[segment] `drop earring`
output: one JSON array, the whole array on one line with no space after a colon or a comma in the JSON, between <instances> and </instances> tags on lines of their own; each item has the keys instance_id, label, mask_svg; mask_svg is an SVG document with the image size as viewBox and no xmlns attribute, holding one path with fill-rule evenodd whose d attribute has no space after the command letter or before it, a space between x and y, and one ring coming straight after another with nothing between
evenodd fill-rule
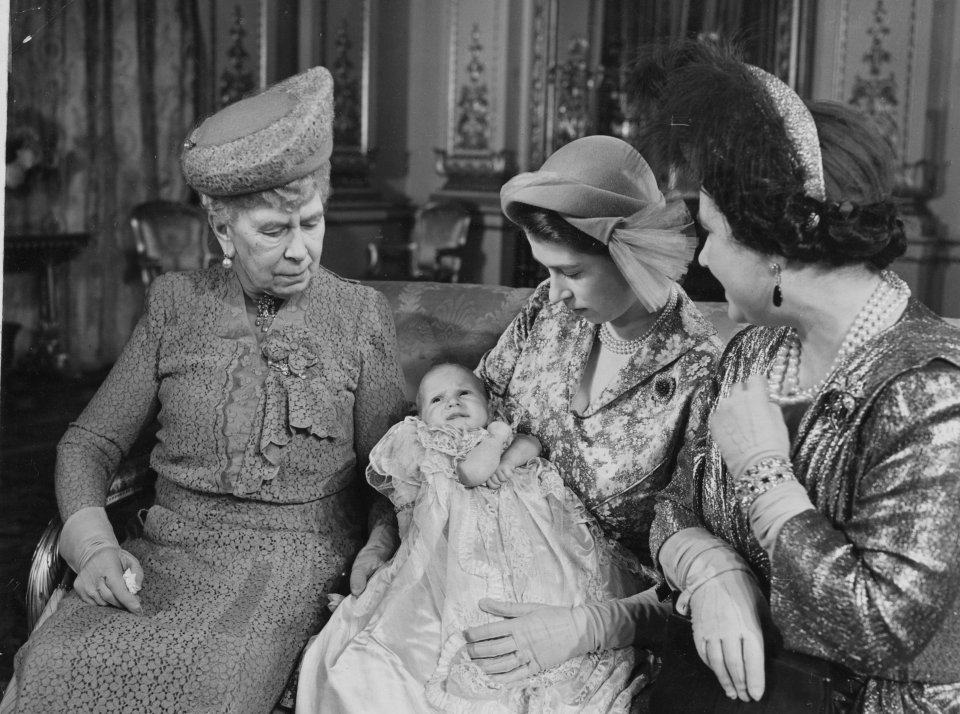
<instances>
[{"instance_id":1,"label":"drop earring","mask_svg":"<svg viewBox=\"0 0 960 714\"><path fill-rule=\"evenodd\" d=\"M777 263L772 263L771 266L775 276L775 283L772 295L772 302L775 307L780 307L783 301L781 287L781 266Z\"/></svg>"},{"instance_id":2,"label":"drop earring","mask_svg":"<svg viewBox=\"0 0 960 714\"><path fill-rule=\"evenodd\" d=\"M232 256L225 254L221 262L224 269L228 270L232 268L233 263Z\"/></svg>"}]
</instances>

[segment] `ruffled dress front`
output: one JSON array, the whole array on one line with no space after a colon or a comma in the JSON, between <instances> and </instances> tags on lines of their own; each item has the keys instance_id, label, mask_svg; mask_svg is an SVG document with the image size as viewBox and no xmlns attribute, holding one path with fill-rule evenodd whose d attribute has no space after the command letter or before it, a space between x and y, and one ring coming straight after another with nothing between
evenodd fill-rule
<instances>
[{"instance_id":1,"label":"ruffled dress front","mask_svg":"<svg viewBox=\"0 0 960 714\"><path fill-rule=\"evenodd\" d=\"M634 675L635 653L632 647L579 656L508 687L494 684L471 661L465 651L464 629L499 619L478 609L480 598L569 606L632 595L643 587L637 558L605 536L550 462L537 458L517 470L514 478L499 489L463 487L456 476L456 464L484 437L486 431L432 427L413 416L394 426L372 451L366 479L392 501L399 515L402 543L391 562L374 574L361 596L345 598L324 630L311 641L303 658L297 705L297 712L626 712L635 693L646 681Z\"/></svg>"}]
</instances>

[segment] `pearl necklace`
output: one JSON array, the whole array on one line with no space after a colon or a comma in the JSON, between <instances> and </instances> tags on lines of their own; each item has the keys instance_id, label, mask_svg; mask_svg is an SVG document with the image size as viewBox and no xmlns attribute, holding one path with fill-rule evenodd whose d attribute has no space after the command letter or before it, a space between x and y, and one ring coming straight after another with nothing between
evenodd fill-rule
<instances>
[{"instance_id":1,"label":"pearl necklace","mask_svg":"<svg viewBox=\"0 0 960 714\"><path fill-rule=\"evenodd\" d=\"M799 387L799 373L801 346L796 330L792 330L779 349L769 371L770 399L781 406L813 401L831 377L851 354L885 329L892 315L902 311L910 296L910 289L902 279L891 271L881 271L881 282L861 309L846 334L838 352L823 378L813 385L803 389Z\"/></svg>"},{"instance_id":2,"label":"pearl necklace","mask_svg":"<svg viewBox=\"0 0 960 714\"><path fill-rule=\"evenodd\" d=\"M261 332L268 332L276 315L284 300L266 293L258 297L256 306L257 310L255 325L260 328Z\"/></svg>"},{"instance_id":3,"label":"pearl necklace","mask_svg":"<svg viewBox=\"0 0 960 714\"><path fill-rule=\"evenodd\" d=\"M672 291L669 300L648 330L638 337L628 340L620 339L614 335L608 322L603 322L597 335L602 345L614 354L623 355L629 355L635 353L646 339L657 330L667 314L673 311L678 299L676 291Z\"/></svg>"}]
</instances>

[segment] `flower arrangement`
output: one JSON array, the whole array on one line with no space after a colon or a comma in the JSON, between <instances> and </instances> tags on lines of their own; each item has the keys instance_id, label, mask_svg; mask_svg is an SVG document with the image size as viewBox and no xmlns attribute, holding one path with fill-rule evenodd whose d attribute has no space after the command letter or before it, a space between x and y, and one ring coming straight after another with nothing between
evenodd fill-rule
<instances>
[{"instance_id":1,"label":"flower arrangement","mask_svg":"<svg viewBox=\"0 0 960 714\"><path fill-rule=\"evenodd\" d=\"M5 187L14 191L25 186L32 171L40 166L43 155L42 150L42 144L39 134L33 127L26 126L11 127L8 131L6 142L6 158Z\"/></svg>"}]
</instances>

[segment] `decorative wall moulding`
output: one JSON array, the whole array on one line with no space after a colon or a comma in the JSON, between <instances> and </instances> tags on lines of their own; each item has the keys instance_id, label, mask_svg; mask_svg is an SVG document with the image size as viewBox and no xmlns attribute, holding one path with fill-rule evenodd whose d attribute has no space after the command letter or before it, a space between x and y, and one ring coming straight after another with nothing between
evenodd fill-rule
<instances>
[{"instance_id":1,"label":"decorative wall moulding","mask_svg":"<svg viewBox=\"0 0 960 714\"><path fill-rule=\"evenodd\" d=\"M447 177L443 190L455 190L498 191L505 181L516 172L514 157L514 152L507 150L493 152L461 153L450 155L443 148L435 150L435 169L439 175Z\"/></svg>"},{"instance_id":2,"label":"decorative wall moulding","mask_svg":"<svg viewBox=\"0 0 960 714\"><path fill-rule=\"evenodd\" d=\"M894 149L898 164L895 193L924 201L938 194L941 165L936 160L944 151L938 144L942 137L942 115L928 106L927 78L930 70L931 54L917 49L929 44L933 28L933 0L910 0L893 2L882 0L842 0L834 81L834 97L855 106L871 117Z\"/></svg>"},{"instance_id":3,"label":"decorative wall moulding","mask_svg":"<svg viewBox=\"0 0 960 714\"><path fill-rule=\"evenodd\" d=\"M502 115L504 83L503 50L506 46L504 14L507 6L502 0L472 0L468 3L460 0L449 0L445 5L448 28L448 72L446 134L444 147L436 149L435 171L448 178L442 190L497 191L514 169L513 152L502 148L505 119Z\"/></svg>"},{"instance_id":4,"label":"decorative wall moulding","mask_svg":"<svg viewBox=\"0 0 960 714\"><path fill-rule=\"evenodd\" d=\"M334 152L331 158L331 179L334 189L341 192L370 190L370 176L376 152L370 147L371 125L371 38L373 18L373 0L323 0L319 5L318 29L319 49L318 63L329 68L334 80Z\"/></svg>"}]
</instances>

